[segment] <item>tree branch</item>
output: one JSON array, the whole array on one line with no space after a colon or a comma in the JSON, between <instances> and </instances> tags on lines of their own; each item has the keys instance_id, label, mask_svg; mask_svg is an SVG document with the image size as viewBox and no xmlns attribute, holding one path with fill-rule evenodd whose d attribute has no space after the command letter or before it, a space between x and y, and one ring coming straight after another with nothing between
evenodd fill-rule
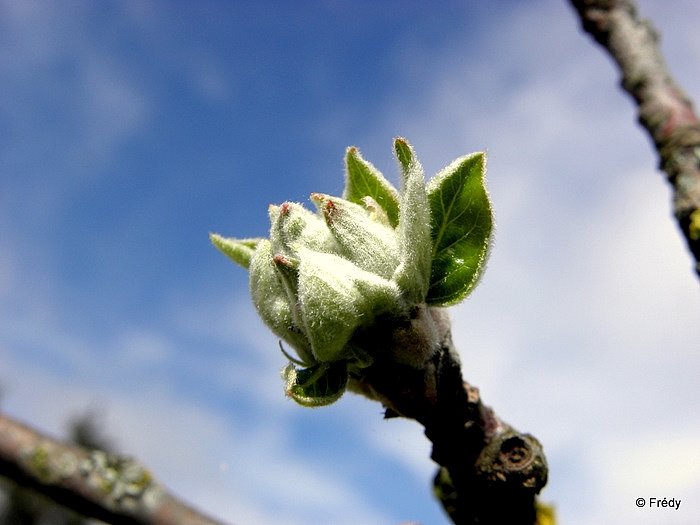
<instances>
[{"instance_id":1,"label":"tree branch","mask_svg":"<svg viewBox=\"0 0 700 525\"><path fill-rule=\"evenodd\" d=\"M581 19L584 30L591 34L610 54L617 64L622 74L622 86L636 101L639 113L639 121L649 133L654 142L660 158L660 167L666 174L674 189L674 213L696 262L696 271L700 277L700 122L689 99L671 77L658 46L658 34L649 22L638 18L635 4L630 0L570 0Z\"/></svg>"},{"instance_id":2,"label":"tree branch","mask_svg":"<svg viewBox=\"0 0 700 525\"><path fill-rule=\"evenodd\" d=\"M372 365L353 378L353 388L363 394L379 401L387 408L386 417L402 416L414 419L425 427L425 434L433 444L432 459L441 467L435 479L435 493L456 525L533 525L537 520L537 506L535 497L546 484L548 471L542 447L532 435L520 433L500 420L493 411L482 403L478 389L463 381L459 357L452 341L449 317L445 308L426 308L418 311L413 323L420 325L422 331L431 322L441 341L438 348L428 353L425 361L406 362L406 352L406 338L402 336L409 328L397 327L392 331L385 328L367 333L367 344L377 345L372 355L378 356ZM392 333L390 341L381 336Z\"/></svg>"},{"instance_id":3,"label":"tree branch","mask_svg":"<svg viewBox=\"0 0 700 525\"><path fill-rule=\"evenodd\" d=\"M222 522L215 521L201 514L173 496L137 461L128 457L83 448L62 443L0 414L0 475L7 477L24 486L28 486L83 515L117 525L222 525Z\"/></svg>"}]
</instances>

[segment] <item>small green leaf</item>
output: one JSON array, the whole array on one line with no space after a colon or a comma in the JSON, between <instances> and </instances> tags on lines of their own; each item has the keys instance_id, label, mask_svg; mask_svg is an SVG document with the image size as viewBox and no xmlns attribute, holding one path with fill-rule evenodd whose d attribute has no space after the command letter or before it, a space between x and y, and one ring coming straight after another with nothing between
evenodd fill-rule
<instances>
[{"instance_id":1,"label":"small green leaf","mask_svg":"<svg viewBox=\"0 0 700 525\"><path fill-rule=\"evenodd\" d=\"M346 182L343 198L357 204L363 205L363 198L369 196L379 204L386 213L392 226L397 227L399 214L399 195L396 189L382 174L377 168L363 158L355 147L349 147L346 153L346 172L345 176Z\"/></svg>"},{"instance_id":2,"label":"small green leaf","mask_svg":"<svg viewBox=\"0 0 700 525\"><path fill-rule=\"evenodd\" d=\"M308 368L298 369L291 362L281 372L286 384L286 394L302 406L311 407L317 407L329 405L338 400L345 392L348 380L347 364L345 360L332 363L321 363Z\"/></svg>"},{"instance_id":3,"label":"small green leaf","mask_svg":"<svg viewBox=\"0 0 700 525\"><path fill-rule=\"evenodd\" d=\"M485 163L485 153L476 153L458 158L434 177L427 186L431 212L431 234L433 245L433 258L427 303L434 306L442 306L454 304L464 299L475 286L485 266L493 222L490 202L484 185Z\"/></svg>"},{"instance_id":4,"label":"small green leaf","mask_svg":"<svg viewBox=\"0 0 700 525\"><path fill-rule=\"evenodd\" d=\"M210 237L211 242L222 252L243 268L248 269L250 265L250 261L258 244L263 238L234 239L232 238L226 238L211 232Z\"/></svg>"},{"instance_id":5,"label":"small green leaf","mask_svg":"<svg viewBox=\"0 0 700 525\"><path fill-rule=\"evenodd\" d=\"M396 230L399 237L399 264L392 279L404 292L407 299L415 304L424 302L427 294L430 280L431 260L430 210L423 170L411 147L404 139L399 138L395 140L395 149L402 175L402 183L399 218L399 223Z\"/></svg>"}]
</instances>

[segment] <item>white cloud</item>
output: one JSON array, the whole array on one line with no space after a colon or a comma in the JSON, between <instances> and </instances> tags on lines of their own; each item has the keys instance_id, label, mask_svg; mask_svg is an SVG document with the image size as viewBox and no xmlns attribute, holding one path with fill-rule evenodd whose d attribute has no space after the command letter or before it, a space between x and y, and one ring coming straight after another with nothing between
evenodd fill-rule
<instances>
[{"instance_id":1,"label":"white cloud","mask_svg":"<svg viewBox=\"0 0 700 525\"><path fill-rule=\"evenodd\" d=\"M122 361L124 367L138 367L161 363L167 359L172 357L172 343L165 336L143 329L135 329L132 331L127 331L121 335L121 341L115 345L119 354L119 360Z\"/></svg>"},{"instance_id":2,"label":"white cloud","mask_svg":"<svg viewBox=\"0 0 700 525\"><path fill-rule=\"evenodd\" d=\"M377 416L375 421L369 421L365 423L364 436L370 446L374 447L382 454L398 461L410 470L417 480L424 480L426 488L434 476L438 466L430 460L431 449L432 445L423 433L424 429L416 421L401 419L382 421ZM369 403L363 399L362 403ZM378 428L379 424L383 428Z\"/></svg>"},{"instance_id":3,"label":"white cloud","mask_svg":"<svg viewBox=\"0 0 700 525\"><path fill-rule=\"evenodd\" d=\"M634 439L611 439L606 448L601 450L598 460L605 475L603 479L606 490L616 494L620 493L626 498L644 495L670 498L674 495L690 494L691 490L700 486L700 428L679 428L671 432L661 432L657 429L651 429L648 435Z\"/></svg>"},{"instance_id":4,"label":"white cloud","mask_svg":"<svg viewBox=\"0 0 700 525\"><path fill-rule=\"evenodd\" d=\"M41 139L54 132L53 139L77 154L69 160L79 163L89 157L90 150L97 148L100 152L133 133L147 119L149 104L145 90L135 82L132 72L120 57L91 38L85 28L91 24L91 18L95 13L63 3L40 3L22 2L22 9L15 2L3 2L0 7L5 14L4 38L0 42L2 50L0 65L4 74L3 88L7 91L0 108L16 130L21 130L25 139ZM67 137L56 134L55 123L67 117L74 126L62 127L63 131L73 128L80 134L76 144L68 144Z\"/></svg>"},{"instance_id":5,"label":"white cloud","mask_svg":"<svg viewBox=\"0 0 700 525\"><path fill-rule=\"evenodd\" d=\"M112 393L108 410L110 426L125 450L147 460L149 465L174 490L202 508L234 523L271 523L281 519L286 523L304 523L313 522L356 523L359 514L368 523L384 523L384 518L371 509L341 472L321 459L314 460L310 450L300 453L289 443L293 418L283 412L252 420L232 412L224 413L182 398L166 388L157 387L130 394Z\"/></svg>"}]
</instances>

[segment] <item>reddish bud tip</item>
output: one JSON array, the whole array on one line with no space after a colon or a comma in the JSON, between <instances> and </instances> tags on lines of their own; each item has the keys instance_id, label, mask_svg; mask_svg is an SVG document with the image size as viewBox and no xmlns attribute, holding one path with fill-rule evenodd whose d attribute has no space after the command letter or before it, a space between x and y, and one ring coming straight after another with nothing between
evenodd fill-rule
<instances>
[{"instance_id":1,"label":"reddish bud tip","mask_svg":"<svg viewBox=\"0 0 700 525\"><path fill-rule=\"evenodd\" d=\"M325 196L324 194L314 192L310 194L310 199L313 201L322 201Z\"/></svg>"},{"instance_id":2,"label":"reddish bud tip","mask_svg":"<svg viewBox=\"0 0 700 525\"><path fill-rule=\"evenodd\" d=\"M291 263L284 255L280 254L275 254L273 257L273 262L276 264L287 265L287 266L291 265Z\"/></svg>"}]
</instances>

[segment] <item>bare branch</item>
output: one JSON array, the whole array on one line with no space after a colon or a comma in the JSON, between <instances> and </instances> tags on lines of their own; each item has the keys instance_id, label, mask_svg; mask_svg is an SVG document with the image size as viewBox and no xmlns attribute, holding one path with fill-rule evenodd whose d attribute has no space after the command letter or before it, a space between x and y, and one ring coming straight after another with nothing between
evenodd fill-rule
<instances>
[{"instance_id":1,"label":"bare branch","mask_svg":"<svg viewBox=\"0 0 700 525\"><path fill-rule=\"evenodd\" d=\"M696 262L696 272L700 274L700 122L689 99L671 77L658 46L658 35L649 22L638 18L635 4L630 0L570 0L580 16L584 29L608 51L619 67L622 74L622 86L634 99L638 106L640 123L646 128L653 140L660 157L660 167L666 174L674 189L674 213Z\"/></svg>"},{"instance_id":2,"label":"bare branch","mask_svg":"<svg viewBox=\"0 0 700 525\"><path fill-rule=\"evenodd\" d=\"M92 451L60 442L0 414L0 474L24 486L28 486L83 515L118 525L222 525L222 523L206 517L173 496L135 459L97 450Z\"/></svg>"},{"instance_id":3,"label":"bare branch","mask_svg":"<svg viewBox=\"0 0 700 525\"><path fill-rule=\"evenodd\" d=\"M538 507L535 497L546 484L548 472L546 460L540 443L531 435L520 433L500 420L493 411L482 403L478 389L463 381L459 356L452 341L449 317L445 308L427 308L418 315L432 317L437 331L442 334L440 347L423 363L403 363L395 358L406 350L401 337L386 340L373 331L366 338L378 347L371 354L378 356L372 365L362 371L362 375L353 378L353 388L366 396L380 401L387 408L386 417L406 417L414 419L424 426L426 435L433 444L432 459L441 467L435 479L435 493L456 525L533 525L537 521Z\"/></svg>"}]
</instances>

